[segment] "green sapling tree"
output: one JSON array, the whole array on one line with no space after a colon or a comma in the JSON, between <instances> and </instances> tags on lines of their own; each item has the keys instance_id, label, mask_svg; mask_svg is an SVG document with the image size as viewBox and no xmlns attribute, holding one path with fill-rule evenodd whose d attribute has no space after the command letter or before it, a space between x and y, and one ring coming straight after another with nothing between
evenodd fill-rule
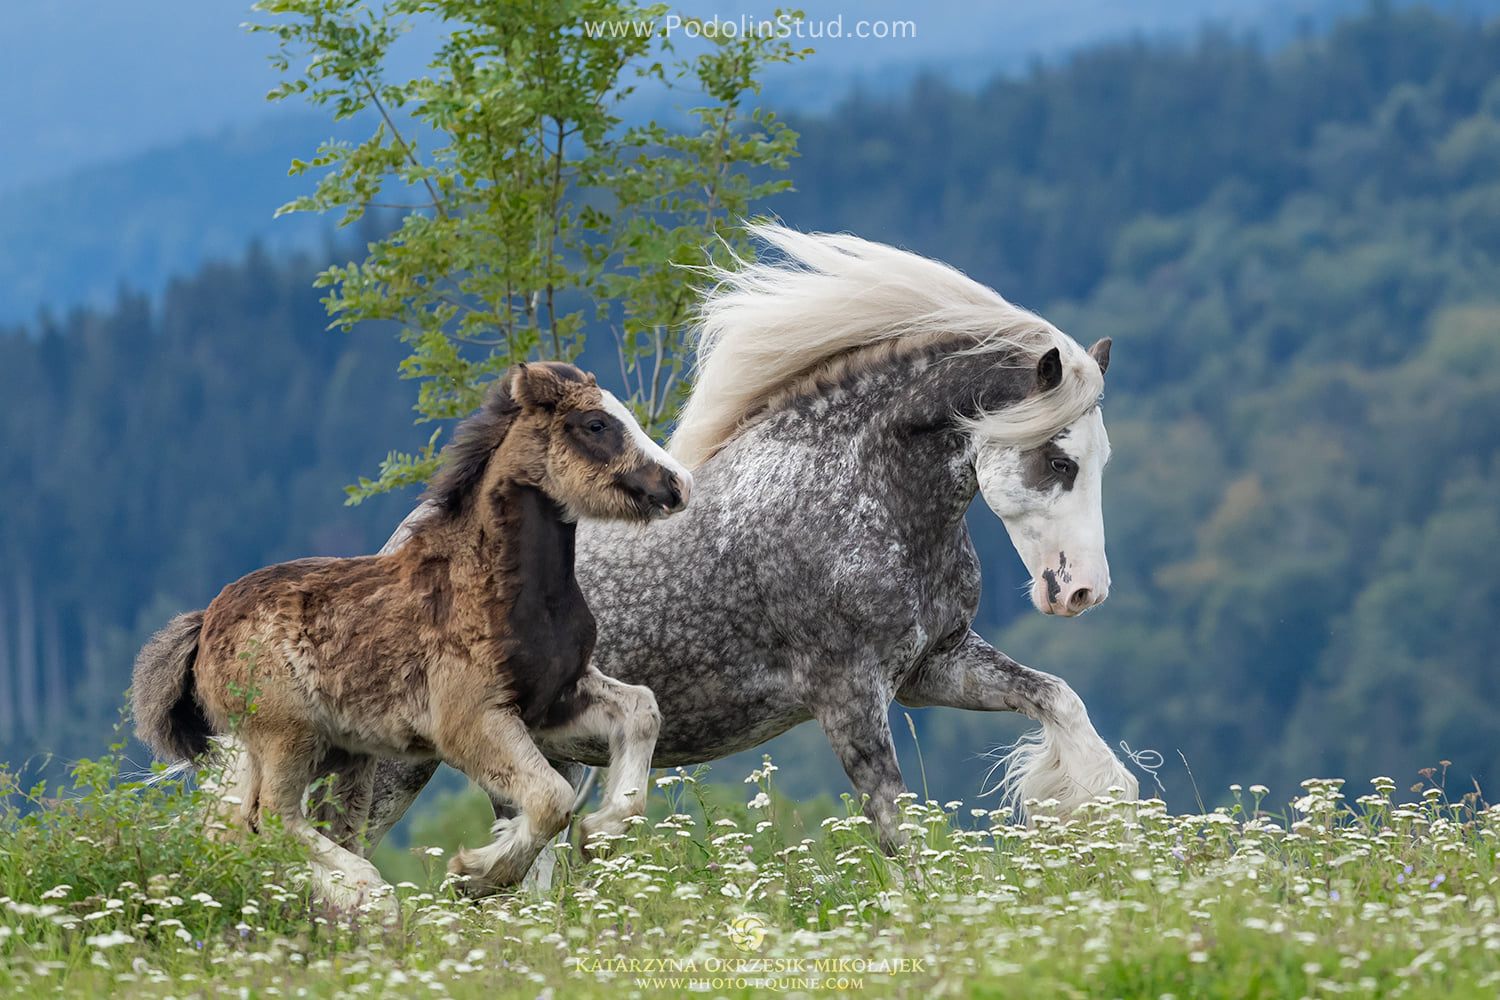
<instances>
[{"instance_id":1,"label":"green sapling tree","mask_svg":"<svg viewBox=\"0 0 1500 1000\"><path fill-rule=\"evenodd\" d=\"M663 4L641 6L626 0L537 0L491 3L456 0L391 0L375 8L356 0L260 0L253 8L268 19L249 27L276 36L281 80L270 99L302 98L332 109L336 120L361 115L374 122L374 133L358 144L329 141L311 159L293 161L292 174L323 170L314 190L280 211L341 211L344 225L375 209L402 211L400 227L369 244L365 260L328 268L319 277L334 324L346 329L364 320L395 321L412 348L401 374L421 382L416 405L421 421L458 417L478 406L485 380L517 361L534 358L571 360L581 351L589 315L611 327L638 419L659 428L683 393L684 336L695 292L691 268L748 251L739 223L757 200L790 186L769 176L795 154L797 135L770 111L754 106L763 70L807 55L775 32L728 32L689 18L672 19L679 37L697 37L692 56L676 55ZM656 122L626 126L620 105L639 85L680 89L691 101L690 126L679 131ZM417 454L390 453L376 478L348 488L351 500L423 481L435 470L441 427ZM391 50L412 23L439 30L440 43L423 76L395 81L388 74Z\"/></svg>"}]
</instances>

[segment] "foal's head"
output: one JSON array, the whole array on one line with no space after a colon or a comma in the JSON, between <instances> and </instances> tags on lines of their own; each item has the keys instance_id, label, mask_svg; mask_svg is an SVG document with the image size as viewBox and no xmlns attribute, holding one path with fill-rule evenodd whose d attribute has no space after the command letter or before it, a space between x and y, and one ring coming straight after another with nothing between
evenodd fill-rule
<instances>
[{"instance_id":1,"label":"foal's head","mask_svg":"<svg viewBox=\"0 0 1500 1000\"><path fill-rule=\"evenodd\" d=\"M462 511L473 496L488 495L510 480L534 486L564 508L568 520L584 517L641 520L672 514L685 508L692 486L692 475L649 438L622 403L596 383L594 376L562 362L520 363L492 388L482 408L458 428L442 469L431 482L427 496L451 515Z\"/></svg>"}]
</instances>

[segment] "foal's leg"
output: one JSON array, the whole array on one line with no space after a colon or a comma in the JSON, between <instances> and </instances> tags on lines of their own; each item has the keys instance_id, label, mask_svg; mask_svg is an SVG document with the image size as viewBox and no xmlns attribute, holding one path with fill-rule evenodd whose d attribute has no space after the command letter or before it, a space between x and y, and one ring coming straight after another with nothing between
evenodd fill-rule
<instances>
[{"instance_id":1,"label":"foal's leg","mask_svg":"<svg viewBox=\"0 0 1500 1000\"><path fill-rule=\"evenodd\" d=\"M332 747L314 769L316 787L309 798L308 811L312 822L337 844L354 853L363 853L361 838L370 810L376 761L373 755L356 753Z\"/></svg>"},{"instance_id":2,"label":"foal's leg","mask_svg":"<svg viewBox=\"0 0 1500 1000\"><path fill-rule=\"evenodd\" d=\"M551 767L536 746L520 717L512 709L488 708L477 714L470 712L445 713L437 749L444 760L476 781L494 799L501 796L520 807L516 817L498 819L492 828L493 842L482 849L460 851L449 863L449 872L469 876L465 891L474 896L483 896L520 881L549 839L567 826L571 813L573 790L571 784Z\"/></svg>"},{"instance_id":3,"label":"foal's leg","mask_svg":"<svg viewBox=\"0 0 1500 1000\"><path fill-rule=\"evenodd\" d=\"M863 812L871 821L882 849L888 854L894 854L906 840L898 830L900 819L895 801L907 789L901 774L887 715L890 698L887 693L833 685L825 685L802 692L803 700L823 730L849 778L856 796L864 798Z\"/></svg>"},{"instance_id":4,"label":"foal's leg","mask_svg":"<svg viewBox=\"0 0 1500 1000\"><path fill-rule=\"evenodd\" d=\"M1138 796L1138 782L1098 735L1079 696L1060 678L1022 665L990 646L971 630L954 649L928 657L897 692L898 701L911 707L938 706L991 711L1018 711L1042 723L1041 735L1018 745L999 762L1007 770L1000 786L1007 806L1022 806L1028 799L1054 799L1068 812L1119 786L1131 800Z\"/></svg>"},{"instance_id":5,"label":"foal's leg","mask_svg":"<svg viewBox=\"0 0 1500 1000\"><path fill-rule=\"evenodd\" d=\"M324 750L302 734L264 738L246 742L261 772L260 806L263 815L280 815L287 830L308 846L318 896L339 908L353 908L373 898L377 892L384 896L382 908L388 916L396 916L396 902L388 886L372 863L339 845L318 831L303 813L302 800Z\"/></svg>"},{"instance_id":6,"label":"foal's leg","mask_svg":"<svg viewBox=\"0 0 1500 1000\"><path fill-rule=\"evenodd\" d=\"M565 827L538 855L521 884L524 889L535 895L540 895L550 890L557 862L557 845L567 840L568 832ZM581 787L587 772L587 766L571 761L561 761L549 756L549 764L575 789L574 812L582 805L575 791ZM492 808L497 820L514 818L519 812L518 807L508 799L491 797Z\"/></svg>"},{"instance_id":7,"label":"foal's leg","mask_svg":"<svg viewBox=\"0 0 1500 1000\"><path fill-rule=\"evenodd\" d=\"M587 766L573 761L558 759L550 754L549 748L541 743L541 732L533 732L533 737L553 768L577 790L580 789L587 770ZM517 806L507 798L500 796L491 796L491 805L496 819L514 818L518 811ZM579 804L575 794L575 805Z\"/></svg>"},{"instance_id":8,"label":"foal's leg","mask_svg":"<svg viewBox=\"0 0 1500 1000\"><path fill-rule=\"evenodd\" d=\"M200 788L215 802L209 806L206 817L208 836L215 839L235 837L244 832L257 832L259 818L260 770L255 758L247 752L243 743L237 737L227 736L218 738L216 759L211 767L199 773Z\"/></svg>"},{"instance_id":9,"label":"foal's leg","mask_svg":"<svg viewBox=\"0 0 1500 1000\"><path fill-rule=\"evenodd\" d=\"M662 719L654 696L648 687L627 684L607 676L591 665L577 684L571 697L581 707L568 722L538 730L534 735L540 748L565 747L571 742L602 738L608 740L610 764L600 808L584 818L580 825L582 841L586 847L595 834L623 834L630 817L646 815L651 760Z\"/></svg>"}]
</instances>

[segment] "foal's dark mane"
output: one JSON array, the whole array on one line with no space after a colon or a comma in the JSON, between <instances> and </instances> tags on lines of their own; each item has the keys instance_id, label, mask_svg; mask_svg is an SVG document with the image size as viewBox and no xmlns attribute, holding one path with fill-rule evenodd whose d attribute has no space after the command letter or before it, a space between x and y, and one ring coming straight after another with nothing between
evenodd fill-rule
<instances>
[{"instance_id":1,"label":"foal's dark mane","mask_svg":"<svg viewBox=\"0 0 1500 1000\"><path fill-rule=\"evenodd\" d=\"M489 460L508 432L522 408L509 392L507 379L501 379L493 384L481 408L456 428L453 441L444 450L443 465L433 477L420 501L434 501L445 518L457 516L463 509L470 496L477 491L484 477Z\"/></svg>"},{"instance_id":2,"label":"foal's dark mane","mask_svg":"<svg viewBox=\"0 0 1500 1000\"><path fill-rule=\"evenodd\" d=\"M512 367L492 384L481 407L455 429L453 441L443 450L443 467L433 476L419 501L432 501L439 508L440 520L447 520L460 514L470 498L479 488L484 478L490 458L503 441L522 409L521 403L512 396L511 387L527 376L583 385L593 385L590 377L572 364L557 362L533 362Z\"/></svg>"}]
</instances>

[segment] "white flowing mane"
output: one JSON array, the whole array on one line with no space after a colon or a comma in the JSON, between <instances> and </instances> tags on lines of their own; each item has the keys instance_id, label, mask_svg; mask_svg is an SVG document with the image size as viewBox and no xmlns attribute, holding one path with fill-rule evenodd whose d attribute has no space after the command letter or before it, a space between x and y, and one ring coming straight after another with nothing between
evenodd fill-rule
<instances>
[{"instance_id":1,"label":"white flowing mane","mask_svg":"<svg viewBox=\"0 0 1500 1000\"><path fill-rule=\"evenodd\" d=\"M1022 446L1038 445L1074 421L1095 403L1103 387L1103 373L1082 347L1042 318L1017 306L949 265L885 245L842 234L803 234L779 225L757 224L749 232L782 254L779 260L736 261L738 267L706 270L714 284L700 304L695 385L669 444L668 452L691 468L700 465L757 418L826 383L829 375L869 370L904 348L916 349L940 341L970 342L964 352L1008 352L1017 355L1011 364L1032 364L1051 347L1059 347L1065 375L1060 387L968 422L987 437Z\"/></svg>"}]
</instances>

